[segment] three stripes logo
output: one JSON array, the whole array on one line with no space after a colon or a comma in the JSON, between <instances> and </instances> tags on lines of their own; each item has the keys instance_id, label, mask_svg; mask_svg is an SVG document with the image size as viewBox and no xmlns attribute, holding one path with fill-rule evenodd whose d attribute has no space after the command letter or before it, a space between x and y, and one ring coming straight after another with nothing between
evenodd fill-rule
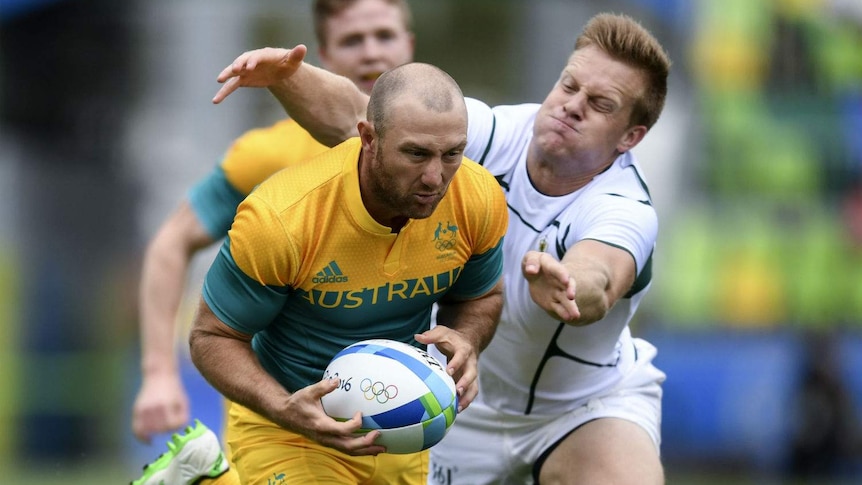
<instances>
[{"instance_id":1,"label":"three stripes logo","mask_svg":"<svg viewBox=\"0 0 862 485\"><path fill-rule=\"evenodd\" d=\"M343 274L337 263L333 260L312 278L312 283L339 283L348 282L348 277Z\"/></svg>"}]
</instances>

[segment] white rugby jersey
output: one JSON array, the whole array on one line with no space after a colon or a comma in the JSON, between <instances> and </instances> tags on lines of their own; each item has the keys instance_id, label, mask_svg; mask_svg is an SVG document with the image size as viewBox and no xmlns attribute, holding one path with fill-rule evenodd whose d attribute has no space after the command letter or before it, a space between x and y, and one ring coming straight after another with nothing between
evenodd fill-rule
<instances>
[{"instance_id":1,"label":"white rugby jersey","mask_svg":"<svg viewBox=\"0 0 862 485\"><path fill-rule=\"evenodd\" d=\"M505 191L509 212L509 227L504 243L505 300L500 324L492 341L479 360L480 400L504 413L541 415L558 413L577 407L586 399L614 386L637 359L628 324L650 284L652 255L657 233L657 217L639 166L631 152L620 155L611 166L578 191L564 196L544 196L534 189L527 175L526 156L539 104L490 107L480 101L468 99L468 143L465 155L485 166L497 179ZM569 326L553 319L531 300L527 282L521 272L521 259L528 250L543 249L560 260L568 248L582 239L593 239L627 250L635 259L638 277L630 292L616 303L603 320L583 327Z\"/></svg>"}]
</instances>

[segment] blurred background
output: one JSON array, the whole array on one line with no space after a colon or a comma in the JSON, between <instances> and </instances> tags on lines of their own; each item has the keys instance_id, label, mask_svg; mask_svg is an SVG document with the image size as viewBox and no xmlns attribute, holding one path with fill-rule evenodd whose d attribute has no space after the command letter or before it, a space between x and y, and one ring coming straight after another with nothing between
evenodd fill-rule
<instances>
[{"instance_id":1,"label":"blurred background","mask_svg":"<svg viewBox=\"0 0 862 485\"><path fill-rule=\"evenodd\" d=\"M670 484L862 483L862 0L413 0L418 60L438 64L459 81L465 94L493 104L541 102L554 83L585 21L602 10L635 16L663 42L674 61L668 102L661 119L636 151L646 171L661 223L653 289L642 305L633 331L658 345L658 364L666 373L662 451ZM133 441L129 411L139 383L139 341L136 312L137 284L144 245L192 183L209 171L236 135L284 116L266 90L243 89L215 107L216 74L245 49L307 43L312 63L316 61L309 0L0 0L0 466L3 484L124 484L139 476L141 466L165 450L165 435L148 447ZM185 359L194 415L218 428L222 403ZM188 288L186 328L213 250L198 257Z\"/></svg>"}]
</instances>

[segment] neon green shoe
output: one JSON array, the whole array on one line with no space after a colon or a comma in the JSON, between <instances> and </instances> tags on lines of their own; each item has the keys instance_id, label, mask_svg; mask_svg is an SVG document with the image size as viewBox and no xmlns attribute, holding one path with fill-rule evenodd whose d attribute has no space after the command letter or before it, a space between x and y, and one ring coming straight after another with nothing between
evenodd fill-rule
<instances>
[{"instance_id":1,"label":"neon green shoe","mask_svg":"<svg viewBox=\"0 0 862 485\"><path fill-rule=\"evenodd\" d=\"M144 466L144 472L141 478L132 482L131 485L191 485L203 478L216 478L228 470L229 464L224 455L217 437L212 431L195 418L194 425L186 427L184 435L174 434L167 443L168 451L164 453L154 462Z\"/></svg>"}]
</instances>

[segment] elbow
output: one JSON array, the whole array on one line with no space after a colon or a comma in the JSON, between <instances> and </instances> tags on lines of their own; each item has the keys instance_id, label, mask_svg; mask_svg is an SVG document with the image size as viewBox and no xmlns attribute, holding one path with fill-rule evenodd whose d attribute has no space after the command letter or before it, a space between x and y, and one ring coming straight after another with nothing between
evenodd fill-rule
<instances>
[{"instance_id":1,"label":"elbow","mask_svg":"<svg viewBox=\"0 0 862 485\"><path fill-rule=\"evenodd\" d=\"M189 350L191 359L194 365L198 367L199 361L198 363L199 350L202 345L201 339L204 337L201 334L200 330L193 327L190 331L188 339Z\"/></svg>"},{"instance_id":2,"label":"elbow","mask_svg":"<svg viewBox=\"0 0 862 485\"><path fill-rule=\"evenodd\" d=\"M315 139L315 140L324 145L331 148L336 146L348 139L355 136L358 134L355 129L351 129L345 126L346 127L333 127L330 129L312 135Z\"/></svg>"},{"instance_id":3,"label":"elbow","mask_svg":"<svg viewBox=\"0 0 862 485\"><path fill-rule=\"evenodd\" d=\"M194 365L200 370L204 367L204 358L212 349L212 341L213 335L204 330L194 325L193 326L189 333L188 341L190 357Z\"/></svg>"}]
</instances>

